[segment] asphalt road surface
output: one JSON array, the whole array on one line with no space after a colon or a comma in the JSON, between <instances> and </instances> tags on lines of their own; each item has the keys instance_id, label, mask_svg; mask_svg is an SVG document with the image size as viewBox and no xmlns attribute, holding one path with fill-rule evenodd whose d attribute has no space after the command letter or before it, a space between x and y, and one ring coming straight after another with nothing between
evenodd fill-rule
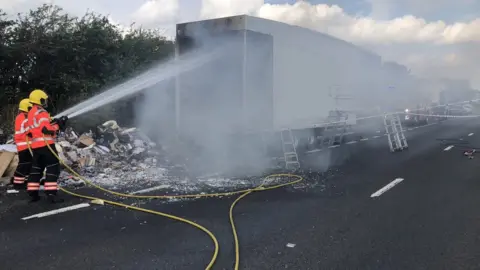
<instances>
[{"instance_id":1,"label":"asphalt road surface","mask_svg":"<svg viewBox=\"0 0 480 270\"><path fill-rule=\"evenodd\" d=\"M330 162L332 169L324 173L304 173L305 184L276 190L252 193L238 204L235 214L240 243L240 269L458 269L480 269L480 212L477 208L480 204L480 158L468 159L462 152L469 147L480 147L480 119L452 119L446 122L407 131L409 150L396 153L388 152L386 137L373 133L365 138L310 157L310 164ZM213 243L204 233L188 225L160 217L108 206L91 206L63 213L25 220L21 218L55 209L85 202L71 197L63 205L50 205L46 203L28 204L21 194L6 194L2 191L0 199L0 269L204 269L212 256ZM234 257L233 239L228 219L228 210L235 197L174 202L144 201L141 206L178 215L196 221L211 230L219 240L221 250L214 269L233 269ZM90 189L80 189L80 193L90 193Z\"/></svg>"}]
</instances>

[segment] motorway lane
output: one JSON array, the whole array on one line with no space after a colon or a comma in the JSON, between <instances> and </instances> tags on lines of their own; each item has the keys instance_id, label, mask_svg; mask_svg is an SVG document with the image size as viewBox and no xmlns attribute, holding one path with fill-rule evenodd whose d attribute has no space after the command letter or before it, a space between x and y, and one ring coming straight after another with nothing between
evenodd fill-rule
<instances>
[{"instance_id":1,"label":"motorway lane","mask_svg":"<svg viewBox=\"0 0 480 270\"><path fill-rule=\"evenodd\" d=\"M364 164L363 169L353 169L331 184L330 189L338 192L328 192L323 200L306 198L298 205L292 205L292 209L286 209L281 213L296 213L295 218L291 218L289 223L283 223L273 219L271 224L290 224L263 237L267 239L280 237L282 231L288 241L296 242L299 250L291 251L294 255L282 260L278 258L264 263L273 264L273 269L283 268L300 269L478 269L479 260L474 258L479 251L473 245L478 242L477 222L480 216L472 205L478 204L479 181L473 180L479 176L478 165L463 157L460 151L445 152L441 146L422 153L407 154L408 159L397 164L392 163L389 167L373 168ZM397 177L402 177L406 180L377 199L372 199L368 196ZM262 265L253 261L250 265L250 269L257 269ZM452 242L458 245L457 252L452 246ZM462 137L467 135L458 133L456 137ZM446 134L453 136L451 129ZM472 144L480 141L472 139ZM268 258L268 254L262 254L264 258ZM466 262L457 258L467 258ZM463 232L469 232L467 237ZM252 256L258 252L252 252Z\"/></svg>"},{"instance_id":2,"label":"motorway lane","mask_svg":"<svg viewBox=\"0 0 480 270\"><path fill-rule=\"evenodd\" d=\"M439 137L463 138L480 147L480 129L476 120L455 120L413 131L409 136L410 150L394 154L388 153L385 140L369 141L332 150L330 156L341 155L342 151L348 151L347 162L326 180L317 174L308 174L307 181L311 183L323 182L306 189L289 188L253 194L239 204L236 215L241 244L242 269L474 269L480 262L476 257L478 253L478 223L480 216L473 206L478 204L477 193L479 172L476 159L467 160L456 147L449 151L444 151L445 146L435 139ZM159 217L108 207L89 208L25 222L19 220L24 211L33 212L30 206L16 206L17 212L7 211L0 216L0 228L2 241L0 257L5 269L31 269L37 265L43 265L42 269L105 269L114 266L118 269L201 269L208 261L212 247L210 240L203 233L188 226ZM233 247L227 215L232 198L174 203L147 202L143 206L193 218L213 231L219 239L222 249L216 269L233 269ZM404 177L405 181L373 200L370 195L397 177ZM297 244L294 248L285 247L287 243ZM0 204L11 204L14 200Z\"/></svg>"},{"instance_id":3,"label":"motorway lane","mask_svg":"<svg viewBox=\"0 0 480 270\"><path fill-rule=\"evenodd\" d=\"M90 208L64 213L44 218L13 222L9 224L0 224L1 234L1 243L0 261L2 261L2 269L32 269L38 265L42 269L198 269L202 269L208 262L213 252L213 245L210 239L202 232L184 224L161 217L107 206L95 206ZM169 204L155 205L156 210L170 212L181 215L185 212L194 218L196 214L212 218L218 213L224 217L229 205L221 205L217 208L217 203L207 200L197 202L190 207L188 203L182 204ZM213 224L209 224L212 230L218 229ZM208 215L209 210L213 211L212 215Z\"/></svg>"},{"instance_id":4,"label":"motorway lane","mask_svg":"<svg viewBox=\"0 0 480 270\"><path fill-rule=\"evenodd\" d=\"M373 130L370 132L361 134L363 139L348 140L347 143L335 148L329 149L326 153L320 154L316 153L308 154L308 157L305 161L309 167L315 167L319 164L318 169L322 170L326 166L334 166L344 164L346 160L356 159L355 164L361 164L365 153L368 155L372 153L377 155L377 162L380 167L384 163L392 163L392 158L396 160L409 158L413 155L427 151L438 144L437 139L454 137L458 135L463 135L466 139L468 134L460 133L465 129L470 129L475 127L479 122L479 118L467 119L451 119L448 121L430 124L426 126L422 126L414 128L408 128L405 133L410 148L408 151L411 155L393 155L384 149L388 147L387 137L383 132L379 133Z\"/></svg>"}]
</instances>

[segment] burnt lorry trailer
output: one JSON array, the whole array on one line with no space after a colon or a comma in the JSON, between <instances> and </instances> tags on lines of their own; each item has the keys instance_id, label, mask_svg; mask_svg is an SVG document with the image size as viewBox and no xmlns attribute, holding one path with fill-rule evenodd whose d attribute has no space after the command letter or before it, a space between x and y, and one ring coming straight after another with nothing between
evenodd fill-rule
<instances>
[{"instance_id":1,"label":"burnt lorry trailer","mask_svg":"<svg viewBox=\"0 0 480 270\"><path fill-rule=\"evenodd\" d=\"M341 142L342 138L334 134L341 134L356 124L356 110L362 107L370 107L381 102L377 97L385 97L385 91L392 82L386 75L382 60L379 56L341 40L308 29L250 16L243 15L216 19L176 24L176 57L180 59L197 50L212 54L212 59L198 68L177 75L175 79L175 127L180 134L188 134L208 142L229 143L217 138L218 134L235 134L233 144L239 146L242 137L257 148L264 147L266 151L276 149L287 159L286 153L310 150ZM254 137L258 139L258 144L254 143Z\"/></svg>"}]
</instances>

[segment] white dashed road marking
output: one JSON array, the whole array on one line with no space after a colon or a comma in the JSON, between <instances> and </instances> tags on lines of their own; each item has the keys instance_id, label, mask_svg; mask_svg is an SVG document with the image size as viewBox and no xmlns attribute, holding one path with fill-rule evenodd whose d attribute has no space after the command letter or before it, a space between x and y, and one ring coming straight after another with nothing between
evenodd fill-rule
<instances>
[{"instance_id":1,"label":"white dashed road marking","mask_svg":"<svg viewBox=\"0 0 480 270\"><path fill-rule=\"evenodd\" d=\"M468 136L473 136L474 134L475 133L472 133L468 134Z\"/></svg>"},{"instance_id":2,"label":"white dashed road marking","mask_svg":"<svg viewBox=\"0 0 480 270\"><path fill-rule=\"evenodd\" d=\"M344 143L345 144L349 145L358 143L359 142L367 141L370 139L375 139L383 137L381 136L386 136L389 134L385 133L382 135L376 135L369 138L363 138L357 141L351 141ZM431 126L437 124L435 123L431 124L430 124L422 126L405 129L404 131L411 131L418 128L426 127ZM305 153L309 153L320 152L324 150L322 149L315 149L313 150L308 151ZM335 145L327 147L331 149L336 148L342 146L343 144L340 145ZM348 135L355 134L355 132L348 132L343 135ZM143 190L142 191L138 191L131 194L141 193L144 193ZM375 132L377 133L381 133L382 131L379 130ZM146 189L149 191L151 190ZM474 134L472 133L471 133L472 135ZM449 150L444 150L447 151Z\"/></svg>"},{"instance_id":3,"label":"white dashed road marking","mask_svg":"<svg viewBox=\"0 0 480 270\"><path fill-rule=\"evenodd\" d=\"M443 150L445 151L448 151L452 149L454 146L455 145L451 145L447 147Z\"/></svg>"},{"instance_id":4,"label":"white dashed road marking","mask_svg":"<svg viewBox=\"0 0 480 270\"><path fill-rule=\"evenodd\" d=\"M333 145L331 146L327 147L329 148L336 148L342 146L340 145Z\"/></svg>"},{"instance_id":5,"label":"white dashed road marking","mask_svg":"<svg viewBox=\"0 0 480 270\"><path fill-rule=\"evenodd\" d=\"M385 186L371 195L371 198L378 197L404 180L403 178L398 178L396 179Z\"/></svg>"},{"instance_id":6,"label":"white dashed road marking","mask_svg":"<svg viewBox=\"0 0 480 270\"><path fill-rule=\"evenodd\" d=\"M22 220L27 220L35 218L40 218L57 214L82 208L88 207L91 205L88 203L81 203L83 204L79 204L71 206L58 209L46 212L41 213L26 217L22 218Z\"/></svg>"},{"instance_id":7,"label":"white dashed road marking","mask_svg":"<svg viewBox=\"0 0 480 270\"><path fill-rule=\"evenodd\" d=\"M129 194L139 194L146 193L158 190L165 189L171 187L168 185L159 185L161 186L157 186L141 190L136 191Z\"/></svg>"}]
</instances>

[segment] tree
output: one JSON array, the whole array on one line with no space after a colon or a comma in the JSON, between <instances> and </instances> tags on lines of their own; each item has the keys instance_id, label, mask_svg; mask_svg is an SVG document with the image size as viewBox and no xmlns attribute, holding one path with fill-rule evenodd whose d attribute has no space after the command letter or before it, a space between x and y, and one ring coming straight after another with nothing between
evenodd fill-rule
<instances>
[{"instance_id":1,"label":"tree","mask_svg":"<svg viewBox=\"0 0 480 270\"><path fill-rule=\"evenodd\" d=\"M9 105L15 106L19 100L27 96L29 92L35 88L45 89L51 97L54 112L65 108L95 94L108 86L129 77L173 53L173 42L169 41L157 31L131 27L128 31L110 22L107 17L96 13L88 12L81 18L70 15L57 6L45 4L25 14L19 14L15 20L7 19L6 14L0 11L0 84L2 88L0 99L2 111ZM108 112L115 114L115 107L103 108L103 114L108 119ZM123 103L119 107L130 106L130 102ZM97 121L104 120L96 118Z\"/></svg>"},{"instance_id":2,"label":"tree","mask_svg":"<svg viewBox=\"0 0 480 270\"><path fill-rule=\"evenodd\" d=\"M0 100L5 101L11 101L15 94L15 88L10 86L14 80L12 72L13 67L15 66L15 62L12 53L12 48L13 30L15 26L15 21L6 18L7 14L0 10L0 82L2 82L2 91L0 91Z\"/></svg>"}]
</instances>

